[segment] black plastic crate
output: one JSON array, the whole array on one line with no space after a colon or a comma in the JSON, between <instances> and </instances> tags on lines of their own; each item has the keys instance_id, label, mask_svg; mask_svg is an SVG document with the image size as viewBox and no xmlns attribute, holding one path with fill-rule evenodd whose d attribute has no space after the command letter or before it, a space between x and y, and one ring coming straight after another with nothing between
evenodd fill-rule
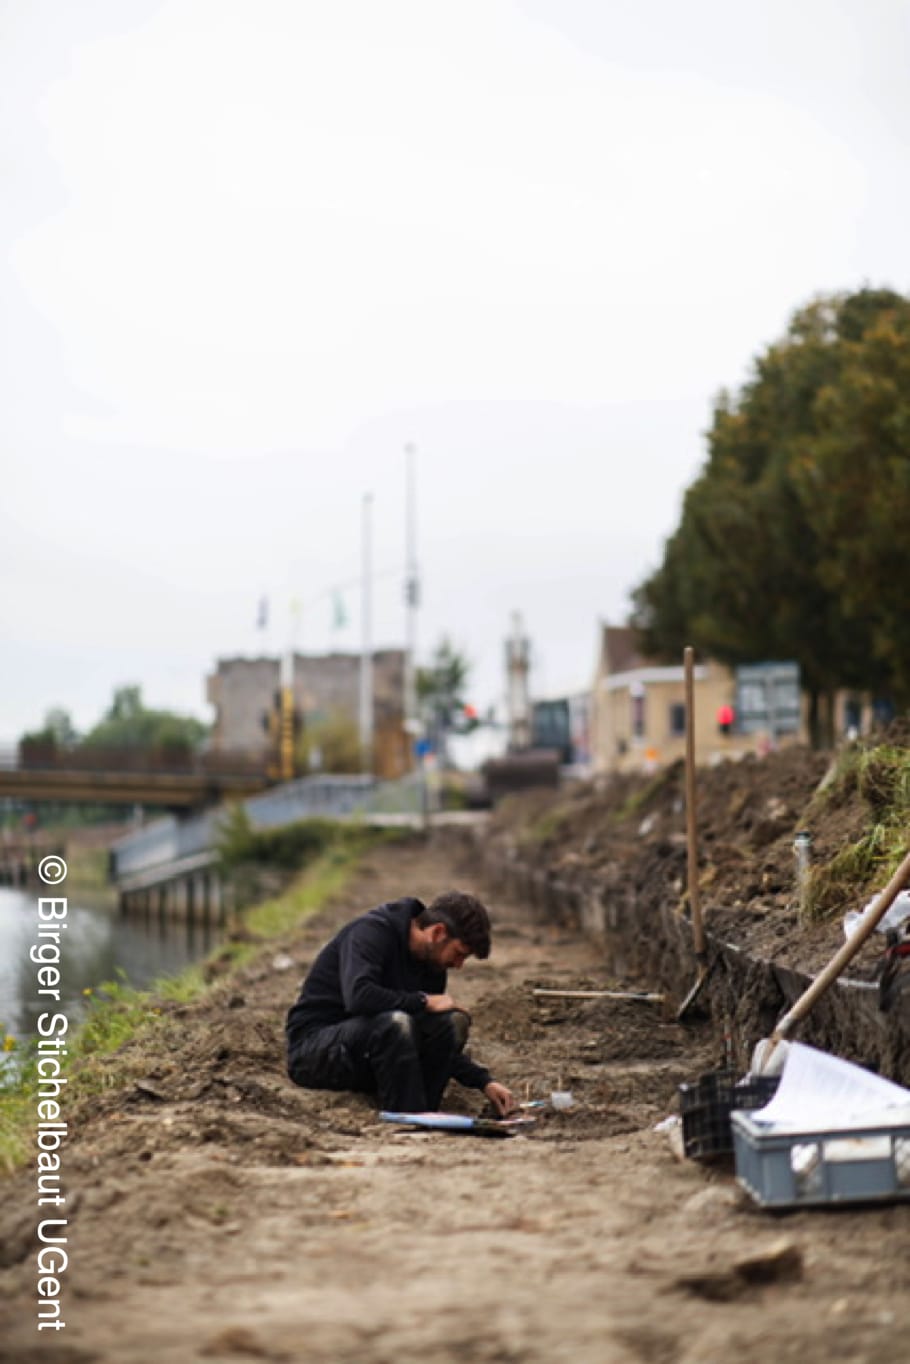
<instances>
[{"instance_id":1,"label":"black plastic crate","mask_svg":"<svg viewBox=\"0 0 910 1364\"><path fill-rule=\"evenodd\" d=\"M695 1084L682 1084L679 1088L685 1156L694 1159L707 1159L733 1155L734 1145L730 1114L735 1110L753 1110L763 1107L773 1096L779 1084L779 1076L753 1076L743 1081L731 1069L705 1073Z\"/></svg>"}]
</instances>

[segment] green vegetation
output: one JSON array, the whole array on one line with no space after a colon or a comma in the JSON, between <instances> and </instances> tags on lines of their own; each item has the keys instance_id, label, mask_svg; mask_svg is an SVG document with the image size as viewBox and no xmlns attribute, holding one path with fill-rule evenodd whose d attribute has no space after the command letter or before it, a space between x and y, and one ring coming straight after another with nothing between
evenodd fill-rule
<instances>
[{"instance_id":1,"label":"green vegetation","mask_svg":"<svg viewBox=\"0 0 910 1364\"><path fill-rule=\"evenodd\" d=\"M102 824L121 825L123 834L129 833L134 828L134 816L132 808L121 805L83 802L76 804L39 800L32 800L23 803L28 811L35 815L35 827L41 829L42 833L51 836L60 835L62 842L70 830L94 827ZM23 825L23 810L17 803L0 815L0 828L6 828L15 833L21 832Z\"/></svg>"},{"instance_id":2,"label":"green vegetation","mask_svg":"<svg viewBox=\"0 0 910 1364\"><path fill-rule=\"evenodd\" d=\"M69 747L79 742L79 737L73 725L70 713L61 707L53 707L46 712L42 730L32 735L23 735L23 741L31 739L38 741L48 741L61 748Z\"/></svg>"},{"instance_id":3,"label":"green vegetation","mask_svg":"<svg viewBox=\"0 0 910 1364\"><path fill-rule=\"evenodd\" d=\"M117 1082L103 1060L145 1028L155 1033L160 1032L164 986L150 991L137 991L121 982L106 982L95 991L84 992L91 998L89 1015L67 1043L69 1054L64 1060L64 1072L67 1076L66 1109L82 1097L94 1094ZM0 1074L0 1168L9 1172L28 1159L32 1152L38 1085L36 1039L13 1045L13 1038L5 1038L6 1059Z\"/></svg>"},{"instance_id":4,"label":"green vegetation","mask_svg":"<svg viewBox=\"0 0 910 1364\"><path fill-rule=\"evenodd\" d=\"M571 820L573 812L569 806L554 806L519 828L518 841L519 846L537 845L544 844L557 837Z\"/></svg>"},{"instance_id":5,"label":"green vegetation","mask_svg":"<svg viewBox=\"0 0 910 1364\"><path fill-rule=\"evenodd\" d=\"M110 882L108 873L109 853L108 848L83 848L68 844L66 853L67 867L67 883L70 893L74 890L88 891L114 899L116 893Z\"/></svg>"},{"instance_id":6,"label":"green vegetation","mask_svg":"<svg viewBox=\"0 0 910 1364\"><path fill-rule=\"evenodd\" d=\"M470 809L471 801L465 774L458 771L444 774L441 781L439 792L440 808L446 811L458 811Z\"/></svg>"},{"instance_id":7,"label":"green vegetation","mask_svg":"<svg viewBox=\"0 0 910 1364\"><path fill-rule=\"evenodd\" d=\"M445 753L446 736L451 732L470 733L480 723L473 707L467 704L465 695L472 667L465 654L457 649L448 638L444 637L435 648L429 666L417 669L415 683L420 713L427 736L438 752Z\"/></svg>"},{"instance_id":8,"label":"green vegetation","mask_svg":"<svg viewBox=\"0 0 910 1364\"><path fill-rule=\"evenodd\" d=\"M34 1062L30 1059L28 1064L14 1065L8 1056L7 1063L0 1072L0 1169L6 1173L10 1173L28 1160L31 1154L32 1136L35 1120L35 1081Z\"/></svg>"},{"instance_id":9,"label":"green vegetation","mask_svg":"<svg viewBox=\"0 0 910 1364\"><path fill-rule=\"evenodd\" d=\"M182 716L170 711L150 709L143 705L140 686L130 685L115 689L110 706L98 723L82 737L78 735L67 711L58 707L47 711L42 729L21 736L20 743L27 753L30 749L54 750L78 747L93 748L99 747L120 749L141 748L157 749L172 754L190 754L198 748L208 732L208 727L194 717Z\"/></svg>"},{"instance_id":10,"label":"green vegetation","mask_svg":"<svg viewBox=\"0 0 910 1364\"><path fill-rule=\"evenodd\" d=\"M672 787L681 779L683 768L682 760L678 760L660 769L640 788L631 792L622 803L610 811L610 817L617 822L629 820L645 813L656 797L666 789Z\"/></svg>"},{"instance_id":11,"label":"green vegetation","mask_svg":"<svg viewBox=\"0 0 910 1364\"><path fill-rule=\"evenodd\" d=\"M139 686L131 685L115 689L110 706L99 722L84 735L77 734L68 711L58 707L47 710L42 728L22 735L19 740L20 757L25 766L40 767L73 761L97 765L105 759L119 763L130 761L129 754L142 754L142 761L166 767L189 768L208 733L208 727L196 718L144 707ZM33 800L28 805L39 807L41 826L61 829L92 826L102 823L127 821L130 815L122 805L96 802L73 804ZM20 817L18 812L13 820L8 813L4 818L4 825L15 827Z\"/></svg>"},{"instance_id":12,"label":"green vegetation","mask_svg":"<svg viewBox=\"0 0 910 1364\"><path fill-rule=\"evenodd\" d=\"M809 873L804 910L807 920L833 917L887 882L910 846L910 750L883 744L873 747L852 744L841 756L832 778L816 796L807 811L807 824L858 795L868 810L870 823L859 839L843 848L826 864L812 867Z\"/></svg>"},{"instance_id":13,"label":"green vegetation","mask_svg":"<svg viewBox=\"0 0 910 1364\"><path fill-rule=\"evenodd\" d=\"M169 752L180 751L188 754L198 748L208 732L208 727L196 718L178 715L172 712L147 708L143 705L140 686L124 686L115 690L111 705L102 719L81 741L87 747L134 748L158 748Z\"/></svg>"},{"instance_id":14,"label":"green vegetation","mask_svg":"<svg viewBox=\"0 0 910 1364\"><path fill-rule=\"evenodd\" d=\"M358 852L372 842L383 841L383 832L356 822L345 823L327 818L311 817L269 829L254 829L243 805L235 804L221 823L217 845L222 868L232 873L244 868L261 868L288 872L301 870L320 855L337 848Z\"/></svg>"},{"instance_id":15,"label":"green vegetation","mask_svg":"<svg viewBox=\"0 0 910 1364\"><path fill-rule=\"evenodd\" d=\"M302 772L319 770L335 774L363 772L364 762L358 727L354 720L342 711L335 710L323 715L307 716L305 727L297 742L296 757L298 767Z\"/></svg>"},{"instance_id":16,"label":"green vegetation","mask_svg":"<svg viewBox=\"0 0 910 1364\"><path fill-rule=\"evenodd\" d=\"M69 1115L80 1100L109 1088L117 1088L145 1073L148 1051L160 1050L172 1025L168 1006L192 1002L214 987L207 983L205 965L195 964L176 977L159 981L147 990L137 990L119 981L106 983L90 994L90 1014L68 1041L66 1110ZM309 859L305 873L281 894L244 914L245 940L226 943L211 955L236 970L263 949L268 942L285 935L342 890L366 847L398 837L397 833L360 828L357 836L334 837ZM9 1037L2 1044L6 1054L0 1072L0 1169L10 1172L29 1159L32 1153L38 1084L35 1043L17 1044ZM122 1057L116 1066L111 1066L110 1057L134 1039L143 1044L134 1061Z\"/></svg>"},{"instance_id":17,"label":"green vegetation","mask_svg":"<svg viewBox=\"0 0 910 1364\"><path fill-rule=\"evenodd\" d=\"M859 794L875 813L889 812L897 819L906 818L910 811L910 749L887 743L876 745L854 744L847 747L840 754L832 775L824 784L809 807L810 815L842 803L853 793Z\"/></svg>"},{"instance_id":18,"label":"green vegetation","mask_svg":"<svg viewBox=\"0 0 910 1364\"><path fill-rule=\"evenodd\" d=\"M810 703L810 727L815 743L831 741L833 692L845 686L891 698L900 709L910 706L910 620L904 592L910 564L906 529L910 515L910 300L888 289L863 289L856 293L821 296L794 314L787 334L756 359L751 377L738 395L721 394L716 403L704 469L686 493L680 524L667 542L662 566L636 589L634 619L650 655L677 659L686 642L729 665L784 657L798 661Z\"/></svg>"},{"instance_id":19,"label":"green vegetation","mask_svg":"<svg viewBox=\"0 0 910 1364\"><path fill-rule=\"evenodd\" d=\"M305 876L294 883L286 892L255 907L245 915L244 922L252 933L266 939L280 936L290 931L341 890L361 855L370 847L396 840L401 835L396 831L361 829L359 840L352 838L334 843L310 864ZM243 961L257 950L255 944L236 944L235 960Z\"/></svg>"},{"instance_id":20,"label":"green vegetation","mask_svg":"<svg viewBox=\"0 0 910 1364\"><path fill-rule=\"evenodd\" d=\"M438 724L448 727L454 722L456 712L464 709L464 693L470 673L470 664L464 654L458 651L445 636L436 647L429 667L416 669L416 689L418 698L430 724Z\"/></svg>"}]
</instances>

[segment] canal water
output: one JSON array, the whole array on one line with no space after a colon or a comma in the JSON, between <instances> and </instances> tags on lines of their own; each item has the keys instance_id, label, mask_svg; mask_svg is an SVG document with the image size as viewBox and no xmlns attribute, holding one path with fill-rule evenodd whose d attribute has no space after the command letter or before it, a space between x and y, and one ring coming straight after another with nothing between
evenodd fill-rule
<instances>
[{"instance_id":1,"label":"canal water","mask_svg":"<svg viewBox=\"0 0 910 1364\"><path fill-rule=\"evenodd\" d=\"M33 1037L38 1016L44 1012L60 1010L74 1026L90 1005L85 990L95 990L105 981L126 979L128 983L142 989L160 977L175 974L208 952L218 939L218 929L206 925L122 916L116 908L76 892L68 896L67 925L61 941L61 1004L38 996L37 966L28 955L37 938L37 899L42 890L0 887L0 1029L16 1037ZM43 894L55 894L45 888Z\"/></svg>"}]
</instances>

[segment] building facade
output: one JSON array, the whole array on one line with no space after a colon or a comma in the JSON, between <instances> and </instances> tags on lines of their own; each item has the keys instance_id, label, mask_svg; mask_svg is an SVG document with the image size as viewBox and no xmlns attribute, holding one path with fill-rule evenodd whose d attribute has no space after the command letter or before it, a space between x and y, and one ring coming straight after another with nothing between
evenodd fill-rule
<instances>
[{"instance_id":1,"label":"building facade","mask_svg":"<svg viewBox=\"0 0 910 1364\"><path fill-rule=\"evenodd\" d=\"M207 678L207 699L216 710L211 739L211 748L267 756L271 745L269 717L275 710L280 688L281 661L276 657L218 659L215 672ZM324 655L293 655L292 688L295 707L305 728L339 715L358 725L361 663L360 654L335 653ZM376 650L372 656L374 767L378 775L390 778L402 775L410 768L409 746L404 730L405 651L394 649Z\"/></svg>"},{"instance_id":2,"label":"building facade","mask_svg":"<svg viewBox=\"0 0 910 1364\"><path fill-rule=\"evenodd\" d=\"M685 678L683 664L666 666L648 660L639 652L635 629L603 625L592 699L592 741L594 769L601 772L655 769L684 757L686 741ZM786 673L786 707L782 699L764 727L758 723L759 703L753 701L755 723L739 726L737 707L754 694L765 675L781 688L780 669L793 666L768 664L740 670L744 678L725 666L709 660L694 665L693 678L695 760L698 765L741 756L805 738L804 718L800 710L798 685ZM725 728L718 722L728 708L736 719Z\"/></svg>"}]
</instances>

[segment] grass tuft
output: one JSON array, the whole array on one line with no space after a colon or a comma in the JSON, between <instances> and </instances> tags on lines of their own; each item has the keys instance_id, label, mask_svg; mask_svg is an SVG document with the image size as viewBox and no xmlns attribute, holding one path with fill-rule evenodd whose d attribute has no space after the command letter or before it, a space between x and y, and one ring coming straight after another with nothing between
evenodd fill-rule
<instances>
[{"instance_id":1,"label":"grass tuft","mask_svg":"<svg viewBox=\"0 0 910 1364\"><path fill-rule=\"evenodd\" d=\"M869 812L869 826L857 841L838 851L828 863L814 866L809 871L803 913L808 922L834 917L854 905L861 896L886 883L906 853L910 836L910 750L886 744L870 747L854 744L845 749L837 762L832 778L817 792L806 813L805 822L809 823L823 816L825 811L842 805L851 798L860 797Z\"/></svg>"},{"instance_id":2,"label":"grass tuft","mask_svg":"<svg viewBox=\"0 0 910 1364\"><path fill-rule=\"evenodd\" d=\"M610 815L615 822L621 823L644 814L657 796L677 782L682 772L682 760L671 763L658 771L647 783L627 797Z\"/></svg>"},{"instance_id":3,"label":"grass tuft","mask_svg":"<svg viewBox=\"0 0 910 1364\"><path fill-rule=\"evenodd\" d=\"M565 807L555 807L546 811L519 830L518 841L520 846L545 844L560 834L572 817L572 811Z\"/></svg>"}]
</instances>

